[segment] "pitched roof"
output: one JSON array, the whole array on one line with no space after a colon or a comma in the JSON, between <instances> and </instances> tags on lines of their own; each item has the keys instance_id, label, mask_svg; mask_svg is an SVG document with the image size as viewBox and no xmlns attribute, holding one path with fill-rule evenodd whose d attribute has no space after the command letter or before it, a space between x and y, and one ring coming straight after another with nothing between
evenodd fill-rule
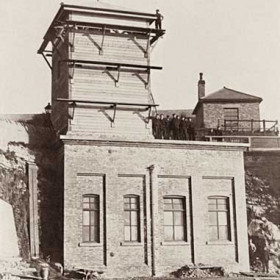
<instances>
[{"instance_id":1,"label":"pitched roof","mask_svg":"<svg viewBox=\"0 0 280 280\"><path fill-rule=\"evenodd\" d=\"M213 101L242 101L261 102L262 100L262 98L252 95L238 91L224 87L224 88L221 89L202 98L201 99L202 102Z\"/></svg>"},{"instance_id":2,"label":"pitched roof","mask_svg":"<svg viewBox=\"0 0 280 280\"><path fill-rule=\"evenodd\" d=\"M193 109L193 114L195 114L200 105L203 103L221 102L228 103L232 102L247 103L260 103L262 100L262 98L252 95L238 91L225 87L223 87L223 88L204 97L199 100L194 110Z\"/></svg>"}]
</instances>

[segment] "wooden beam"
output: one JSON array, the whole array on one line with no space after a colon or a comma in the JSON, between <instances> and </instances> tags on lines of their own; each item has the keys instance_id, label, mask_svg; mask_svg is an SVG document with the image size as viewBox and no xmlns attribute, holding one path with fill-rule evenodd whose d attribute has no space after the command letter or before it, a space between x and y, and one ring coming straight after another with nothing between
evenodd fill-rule
<instances>
[{"instance_id":1,"label":"wooden beam","mask_svg":"<svg viewBox=\"0 0 280 280\"><path fill-rule=\"evenodd\" d=\"M75 15L81 15L91 17L102 17L110 19L125 20L129 20L133 21L137 20L139 21L148 22L150 26L156 19L157 18L153 15L152 17L146 17L134 15L128 15L114 11L109 12L99 11L97 10L91 11L87 9L82 10L78 8L76 9L67 9L67 10Z\"/></svg>"},{"instance_id":2,"label":"wooden beam","mask_svg":"<svg viewBox=\"0 0 280 280\"><path fill-rule=\"evenodd\" d=\"M138 103L133 103L115 102L111 102L99 101L81 100L66 99L62 98L57 98L56 101L63 102L74 103L72 102L76 103L93 104L108 105L115 106L113 105L129 106L146 107L155 107L159 106L158 104L154 104Z\"/></svg>"},{"instance_id":3,"label":"wooden beam","mask_svg":"<svg viewBox=\"0 0 280 280\"><path fill-rule=\"evenodd\" d=\"M114 9L105 8L89 7L76 5L64 4L64 7L67 8L88 10L99 11L109 12L120 13L130 15L134 15L146 17L151 17L155 20L156 19L156 15L151 13L136 12L134 11L118 10Z\"/></svg>"},{"instance_id":4,"label":"wooden beam","mask_svg":"<svg viewBox=\"0 0 280 280\"><path fill-rule=\"evenodd\" d=\"M136 33L138 32L148 34L150 32L159 36L161 36L165 34L165 30L152 28L139 27L131 26L118 25L114 24L100 23L89 22L81 21L67 20L64 22L65 24L74 25L88 27L95 27L102 28L106 26L107 29L117 29L121 30L134 32Z\"/></svg>"},{"instance_id":5,"label":"wooden beam","mask_svg":"<svg viewBox=\"0 0 280 280\"><path fill-rule=\"evenodd\" d=\"M63 5L61 5L61 6L53 20L48 29L44 37L43 43L41 45L37 53L41 54L45 49L50 41L53 35L53 28L56 22L61 16L63 12Z\"/></svg>"},{"instance_id":6,"label":"wooden beam","mask_svg":"<svg viewBox=\"0 0 280 280\"><path fill-rule=\"evenodd\" d=\"M37 187L38 183L37 178L37 171L38 169L35 163L27 163L28 186L29 192L29 216L30 226L29 224L30 230L30 249L31 257L38 257L39 255L39 236L38 215L38 192Z\"/></svg>"},{"instance_id":7,"label":"wooden beam","mask_svg":"<svg viewBox=\"0 0 280 280\"><path fill-rule=\"evenodd\" d=\"M135 64L119 63L115 62L97 61L81 60L69 59L65 59L67 60L62 60L62 62L73 63L77 64L98 65L115 66L117 71L118 69L118 67L131 68L150 69L158 70L162 70L162 67L157 66L143 65Z\"/></svg>"}]
</instances>

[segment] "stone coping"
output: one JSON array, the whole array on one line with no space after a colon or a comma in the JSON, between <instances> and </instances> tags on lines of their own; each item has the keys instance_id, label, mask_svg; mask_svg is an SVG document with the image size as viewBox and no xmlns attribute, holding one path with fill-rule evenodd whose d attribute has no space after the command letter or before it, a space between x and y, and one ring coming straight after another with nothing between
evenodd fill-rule
<instances>
[{"instance_id":1,"label":"stone coping","mask_svg":"<svg viewBox=\"0 0 280 280\"><path fill-rule=\"evenodd\" d=\"M87 145L106 146L136 147L151 148L162 148L185 149L210 150L240 150L245 151L251 146L247 143L238 143L218 142L196 141L169 140L161 140L157 139L145 140L136 140L104 139L100 139L92 137L86 136L62 135L60 135L60 139L65 143L74 144L78 145L81 144Z\"/></svg>"}]
</instances>

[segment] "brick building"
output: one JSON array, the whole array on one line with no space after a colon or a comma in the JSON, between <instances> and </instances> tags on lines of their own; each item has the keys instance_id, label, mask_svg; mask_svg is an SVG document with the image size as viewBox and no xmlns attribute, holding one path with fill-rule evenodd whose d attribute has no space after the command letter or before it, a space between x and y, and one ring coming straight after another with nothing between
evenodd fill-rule
<instances>
[{"instance_id":1,"label":"brick building","mask_svg":"<svg viewBox=\"0 0 280 280\"><path fill-rule=\"evenodd\" d=\"M215 129L219 127L225 130L236 130L240 131L245 130L256 130L260 129L260 122L259 124L260 116L259 105L262 100L262 98L244 93L231 89L225 87L215 92L209 94L205 96L205 82L202 73L200 73L200 79L198 82L198 102L193 112L196 117L196 123L198 128L206 128Z\"/></svg>"},{"instance_id":2,"label":"brick building","mask_svg":"<svg viewBox=\"0 0 280 280\"><path fill-rule=\"evenodd\" d=\"M150 47L166 32L151 27L157 15L97 6L85 7L62 4L44 39L39 51L52 69L52 121L60 136L61 143L59 158L64 190L64 247L63 254L64 264L67 269L89 269L103 272L105 277L118 277L160 275L169 273L187 264L206 264L223 266L236 271L249 269L247 242L246 210L243 159L244 144L157 140L153 139L149 117L153 108L157 106L153 99L150 84L150 72L162 68L150 65ZM52 63L48 61L46 47L52 42Z\"/></svg>"}]
</instances>

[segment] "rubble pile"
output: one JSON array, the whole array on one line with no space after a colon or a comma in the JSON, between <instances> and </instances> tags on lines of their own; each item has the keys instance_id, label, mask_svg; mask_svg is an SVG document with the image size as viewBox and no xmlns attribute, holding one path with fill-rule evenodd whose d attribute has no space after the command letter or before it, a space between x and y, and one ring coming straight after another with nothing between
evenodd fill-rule
<instances>
[{"instance_id":1,"label":"rubble pile","mask_svg":"<svg viewBox=\"0 0 280 280\"><path fill-rule=\"evenodd\" d=\"M248 234L251 246L249 246L251 270L258 273L264 272L264 265L262 259L264 252L268 252L267 262L268 260L268 272L280 274L280 226L279 222L280 208L280 199L270 188L267 184L252 173L246 170L246 191L247 201L248 223Z\"/></svg>"},{"instance_id":2,"label":"rubble pile","mask_svg":"<svg viewBox=\"0 0 280 280\"><path fill-rule=\"evenodd\" d=\"M225 274L224 270L222 267L202 266L191 266L188 265L184 266L172 274L176 277L181 278L194 278L211 277L215 277L224 276Z\"/></svg>"},{"instance_id":3,"label":"rubble pile","mask_svg":"<svg viewBox=\"0 0 280 280\"><path fill-rule=\"evenodd\" d=\"M14 153L9 150L5 151L0 150L0 198L12 205L14 213L16 229L18 238L19 238L18 243L21 257L28 260L29 252L29 244L28 221L28 207L29 195L27 185L27 178L26 174L25 163L18 158Z\"/></svg>"},{"instance_id":4,"label":"rubble pile","mask_svg":"<svg viewBox=\"0 0 280 280\"><path fill-rule=\"evenodd\" d=\"M20 258L14 258L10 259L0 259L0 279L14 279L12 280L19 278L19 276L33 276L35 272L36 274L36 269L30 267L30 264L24 261Z\"/></svg>"}]
</instances>

